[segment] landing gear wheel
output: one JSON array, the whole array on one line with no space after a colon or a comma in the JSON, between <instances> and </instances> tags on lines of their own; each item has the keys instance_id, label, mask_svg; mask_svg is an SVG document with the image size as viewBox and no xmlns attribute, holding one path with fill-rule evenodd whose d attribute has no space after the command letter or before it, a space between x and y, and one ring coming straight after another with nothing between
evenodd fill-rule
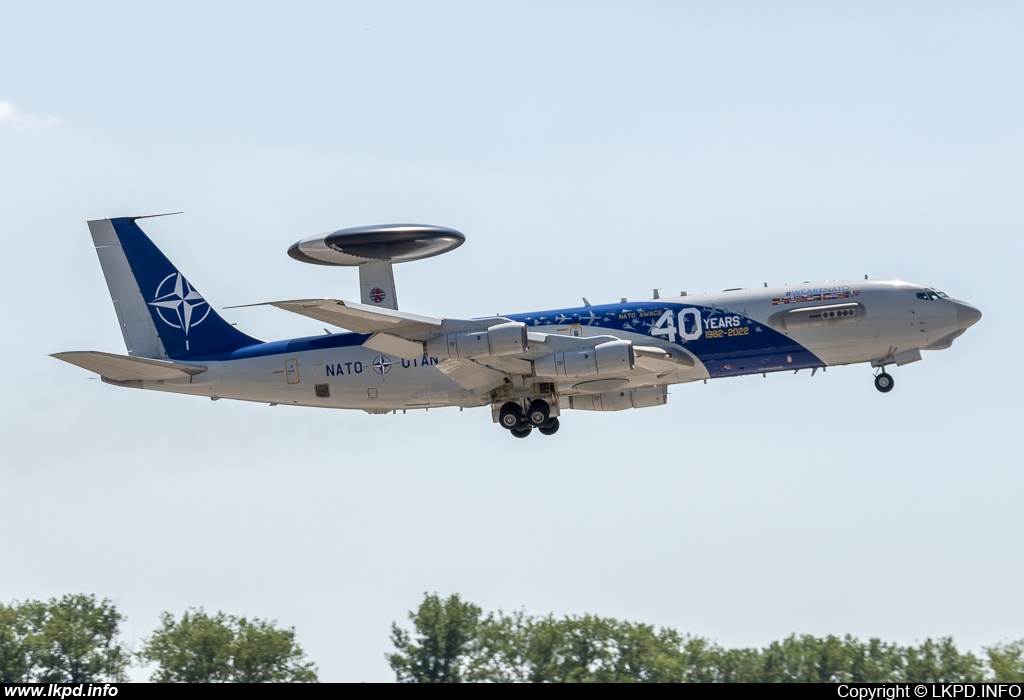
<instances>
[{"instance_id":1,"label":"landing gear wheel","mask_svg":"<svg viewBox=\"0 0 1024 700\"><path fill-rule=\"evenodd\" d=\"M877 390L883 393L887 393L893 389L894 383L892 376L884 372L883 372L875 376L874 383Z\"/></svg>"},{"instance_id":2,"label":"landing gear wheel","mask_svg":"<svg viewBox=\"0 0 1024 700\"><path fill-rule=\"evenodd\" d=\"M505 429L513 430L519 426L524 420L521 408L516 402L507 402L501 407L499 415L499 422Z\"/></svg>"},{"instance_id":3,"label":"landing gear wheel","mask_svg":"<svg viewBox=\"0 0 1024 700\"><path fill-rule=\"evenodd\" d=\"M510 429L510 433L517 438L525 438L529 436L532 432L532 427L528 426L521 428L514 428Z\"/></svg>"},{"instance_id":4,"label":"landing gear wheel","mask_svg":"<svg viewBox=\"0 0 1024 700\"><path fill-rule=\"evenodd\" d=\"M538 428L541 434L546 435L552 435L558 431L560 424L557 416L549 419Z\"/></svg>"},{"instance_id":5,"label":"landing gear wheel","mask_svg":"<svg viewBox=\"0 0 1024 700\"><path fill-rule=\"evenodd\" d=\"M540 398L532 402L527 413L527 418L530 424L540 427L549 420L550 408L548 403Z\"/></svg>"}]
</instances>

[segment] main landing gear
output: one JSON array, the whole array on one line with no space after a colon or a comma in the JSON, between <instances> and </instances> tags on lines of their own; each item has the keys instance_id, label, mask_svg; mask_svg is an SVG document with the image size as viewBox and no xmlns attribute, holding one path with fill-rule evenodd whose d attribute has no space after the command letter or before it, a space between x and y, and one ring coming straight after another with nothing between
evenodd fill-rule
<instances>
[{"instance_id":1,"label":"main landing gear","mask_svg":"<svg viewBox=\"0 0 1024 700\"><path fill-rule=\"evenodd\" d=\"M550 407L548 403L540 398L530 403L528 410L524 412L519 404L511 401L504 404L499 413L499 424L510 431L515 438L524 438L529 436L536 427L542 435L553 435L559 428L559 421L557 417L550 416Z\"/></svg>"},{"instance_id":2,"label":"main landing gear","mask_svg":"<svg viewBox=\"0 0 1024 700\"><path fill-rule=\"evenodd\" d=\"M883 370L883 371L875 376L874 381L875 386L878 391L883 393L887 393L893 389L894 385L894 378Z\"/></svg>"}]
</instances>

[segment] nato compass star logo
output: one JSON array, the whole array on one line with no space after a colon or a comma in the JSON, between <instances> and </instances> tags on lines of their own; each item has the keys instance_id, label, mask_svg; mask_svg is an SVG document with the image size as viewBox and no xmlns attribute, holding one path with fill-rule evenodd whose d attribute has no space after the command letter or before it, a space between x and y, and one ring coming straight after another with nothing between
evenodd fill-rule
<instances>
[{"instance_id":1,"label":"nato compass star logo","mask_svg":"<svg viewBox=\"0 0 1024 700\"><path fill-rule=\"evenodd\" d=\"M377 358L375 358L371 365L374 371L382 377L389 372L393 364L389 357L380 354Z\"/></svg>"},{"instance_id":2,"label":"nato compass star logo","mask_svg":"<svg viewBox=\"0 0 1024 700\"><path fill-rule=\"evenodd\" d=\"M153 300L148 305L155 307L160 318L171 327L182 329L186 337L190 329L200 324L208 315L211 309L209 305L181 274L176 272L165 277L158 286Z\"/></svg>"}]
</instances>

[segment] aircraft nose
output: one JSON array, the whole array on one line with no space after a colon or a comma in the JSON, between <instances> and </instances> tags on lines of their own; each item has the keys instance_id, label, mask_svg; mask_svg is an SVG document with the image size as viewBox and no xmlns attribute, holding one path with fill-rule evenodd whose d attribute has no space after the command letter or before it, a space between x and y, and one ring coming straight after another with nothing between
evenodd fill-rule
<instances>
[{"instance_id":1,"label":"aircraft nose","mask_svg":"<svg viewBox=\"0 0 1024 700\"><path fill-rule=\"evenodd\" d=\"M957 322L961 331L965 331L969 327L978 322L982 318L982 313L975 307L969 304L957 301Z\"/></svg>"}]
</instances>

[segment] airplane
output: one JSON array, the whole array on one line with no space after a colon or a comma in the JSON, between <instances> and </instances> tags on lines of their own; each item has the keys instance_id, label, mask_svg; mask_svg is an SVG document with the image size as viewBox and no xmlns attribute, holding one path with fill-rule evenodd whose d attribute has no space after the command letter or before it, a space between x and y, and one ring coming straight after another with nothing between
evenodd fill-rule
<instances>
[{"instance_id":1,"label":"airplane","mask_svg":"<svg viewBox=\"0 0 1024 700\"><path fill-rule=\"evenodd\" d=\"M833 281L664 297L649 300L572 308L466 319L419 315L398 310L392 265L446 253L463 244L465 235L447 227L410 224L353 227L305 238L290 246L287 254L303 263L359 267L361 301L302 299L260 303L300 314L344 330L323 335L266 342L250 336L225 320L154 244L137 223L143 216L90 220L88 224L127 349L127 355L95 351L59 352L52 356L98 374L104 382L117 386L284 405L356 409L375 414L444 407L490 407L492 420L517 438L558 432L560 415L567 410L614 411L665 405L670 385L728 377L866 363L875 370L874 385L883 394L893 390L894 378L885 370L921 360L923 351L944 349L981 318L980 310L933 287L896 280Z\"/></svg>"}]
</instances>

